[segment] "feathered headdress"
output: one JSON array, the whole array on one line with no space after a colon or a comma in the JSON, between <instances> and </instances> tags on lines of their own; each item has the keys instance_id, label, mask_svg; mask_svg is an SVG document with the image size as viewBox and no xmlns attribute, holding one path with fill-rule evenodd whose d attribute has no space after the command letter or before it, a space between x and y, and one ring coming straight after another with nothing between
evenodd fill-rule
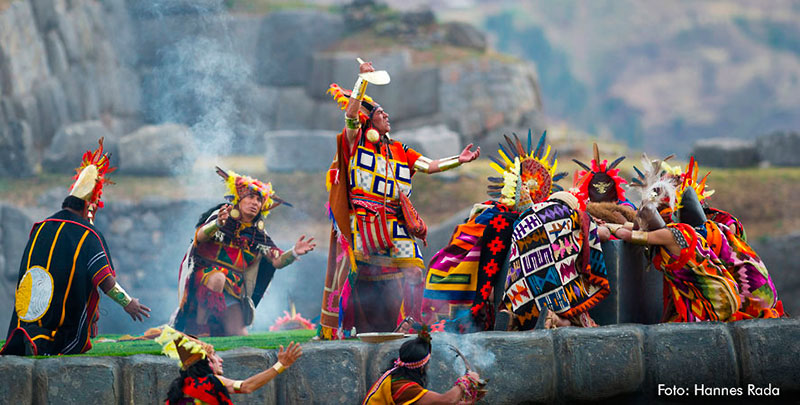
<instances>
[{"instance_id":1,"label":"feathered headdress","mask_svg":"<svg viewBox=\"0 0 800 405\"><path fill-rule=\"evenodd\" d=\"M264 183L248 176L240 175L230 170L226 171L216 166L216 171L223 179L228 189L228 192L225 197L234 205L238 204L241 199L249 195L254 194L261 196L263 200L261 212L263 218L266 218L270 210L281 204L284 204L291 207L292 205L278 197L275 193L270 182Z\"/></svg>"},{"instance_id":2,"label":"feathered headdress","mask_svg":"<svg viewBox=\"0 0 800 405\"><path fill-rule=\"evenodd\" d=\"M490 155L490 166L503 177L489 177L490 184L487 192L490 197L498 198L500 202L510 208L521 207L546 200L552 192L564 190L556 182L567 176L566 172L556 173L557 163L557 151L550 155L551 148L548 144L545 150L546 131L542 134L536 147L532 150L532 135L529 129L526 149L515 133L513 142L508 136L504 135L508 150L500 143L498 152L500 159ZM527 193L520 192L527 188Z\"/></svg>"},{"instance_id":3,"label":"feathered headdress","mask_svg":"<svg viewBox=\"0 0 800 405\"><path fill-rule=\"evenodd\" d=\"M80 166L76 169L76 173L73 178L74 182L70 187L70 195L81 199L87 202L96 204L98 208L102 208L104 204L101 200L103 186L106 184L115 184L104 176L116 170L116 167L110 167L110 156L103 151L103 146L104 138L101 137L98 141L99 147L94 151L88 151L84 153Z\"/></svg>"},{"instance_id":4,"label":"feathered headdress","mask_svg":"<svg viewBox=\"0 0 800 405\"><path fill-rule=\"evenodd\" d=\"M200 360L207 358L208 354L213 354L215 351L212 345L208 344L165 325L160 336L154 340L162 346L162 353L168 357L177 360L180 367L185 370Z\"/></svg>"},{"instance_id":5,"label":"feathered headdress","mask_svg":"<svg viewBox=\"0 0 800 405\"><path fill-rule=\"evenodd\" d=\"M619 157L610 164L606 160L600 161L598 145L595 142L593 145L594 157L591 162L591 167L575 159L572 160L584 169L577 172L576 177L576 182L578 190L578 198L585 201L602 202L625 200L625 190L620 186L628 182L619 176L620 169L616 168L619 163L626 158L623 156ZM603 197L606 196L611 199L603 199L596 201L590 198L590 186L593 190L592 195Z\"/></svg>"},{"instance_id":6,"label":"feathered headdress","mask_svg":"<svg viewBox=\"0 0 800 405\"><path fill-rule=\"evenodd\" d=\"M697 179L699 172L699 168L693 156L692 155L684 173L680 174L680 183L676 190L676 200L679 207L685 190L690 187L694 189L700 202L702 202L707 198L714 194L715 190L706 190L706 181L711 172L708 172L698 183Z\"/></svg>"},{"instance_id":7,"label":"feathered headdress","mask_svg":"<svg viewBox=\"0 0 800 405\"><path fill-rule=\"evenodd\" d=\"M346 110L352 93L351 90L342 89L337 83L332 83L327 91L339 105L342 110ZM371 116L371 115L380 105L373 100L369 95L364 94L359 111L359 120L363 125Z\"/></svg>"},{"instance_id":8,"label":"feathered headdress","mask_svg":"<svg viewBox=\"0 0 800 405\"><path fill-rule=\"evenodd\" d=\"M650 160L647 155L643 153L642 160L643 170L633 167L637 175L631 181L631 186L640 188L641 194L641 198L640 207L648 204L652 204L656 207L662 204L668 205L670 210L675 209L676 199L676 185L671 176L662 168L666 161L674 157L674 155L668 156L662 160Z\"/></svg>"}]
</instances>

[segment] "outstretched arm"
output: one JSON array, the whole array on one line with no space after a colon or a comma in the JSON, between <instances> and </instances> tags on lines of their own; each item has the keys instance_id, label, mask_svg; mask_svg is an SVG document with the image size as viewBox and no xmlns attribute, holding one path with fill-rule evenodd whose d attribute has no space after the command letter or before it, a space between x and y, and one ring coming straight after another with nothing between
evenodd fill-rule
<instances>
[{"instance_id":1,"label":"outstretched arm","mask_svg":"<svg viewBox=\"0 0 800 405\"><path fill-rule=\"evenodd\" d=\"M663 228L648 232L644 231L633 231L626 228L619 228L614 233L615 236L627 242L638 244L657 245L664 246L668 251L674 255L679 255L681 250L672 233L669 229Z\"/></svg>"},{"instance_id":2,"label":"outstretched arm","mask_svg":"<svg viewBox=\"0 0 800 405\"><path fill-rule=\"evenodd\" d=\"M149 318L150 308L147 307L139 302L138 298L131 298L125 290L118 284L113 276L109 275L101 282L99 286L104 293L110 298L122 306L125 311L130 315L133 320L143 321L145 317Z\"/></svg>"},{"instance_id":3,"label":"outstretched arm","mask_svg":"<svg viewBox=\"0 0 800 405\"><path fill-rule=\"evenodd\" d=\"M454 168L477 159L480 155L480 147L477 147L475 151L472 151L473 144L469 143L459 155L435 160L422 156L418 158L414 165L414 169L417 171L427 173L429 174L441 172Z\"/></svg>"},{"instance_id":4,"label":"outstretched arm","mask_svg":"<svg viewBox=\"0 0 800 405\"><path fill-rule=\"evenodd\" d=\"M299 344L292 341L286 349L281 345L278 354L278 361L271 367L244 380L234 380L221 376L216 376L222 381L225 386L231 388L230 391L237 394L249 394L259 389L273 379L279 374L292 365L302 354L302 349Z\"/></svg>"},{"instance_id":5,"label":"outstretched arm","mask_svg":"<svg viewBox=\"0 0 800 405\"><path fill-rule=\"evenodd\" d=\"M272 256L271 259L273 266L278 269L288 266L301 256L313 250L316 246L313 236L307 239L305 235L301 235L293 248L278 256Z\"/></svg>"}]
</instances>

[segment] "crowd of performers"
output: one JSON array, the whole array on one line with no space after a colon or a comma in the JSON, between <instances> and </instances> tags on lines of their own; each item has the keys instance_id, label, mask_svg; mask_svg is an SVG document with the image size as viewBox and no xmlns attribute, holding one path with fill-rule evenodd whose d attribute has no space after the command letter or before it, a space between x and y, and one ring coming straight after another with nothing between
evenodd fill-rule
<instances>
[{"instance_id":1,"label":"crowd of performers","mask_svg":"<svg viewBox=\"0 0 800 405\"><path fill-rule=\"evenodd\" d=\"M618 165L625 157L601 161L597 145L589 165L578 160L573 186L566 191L558 184L568 173L558 171L557 155L545 138L506 136L490 165L498 174L489 178L489 200L474 205L465 222L457 226L447 244L425 264L418 243L425 243L427 228L411 203L412 178L417 171L432 175L478 159L481 149L468 145L458 155L434 160L390 137L389 114L364 92L375 68L367 61L359 66L359 78L351 92L332 83L328 91L345 112L345 126L336 137L337 150L326 179L329 195L327 207L332 223L318 335L321 340L345 339L364 332L391 332L411 325L421 334L401 346L399 355L363 399L366 404L475 402L485 393L481 377L471 370L455 382L453 389L441 394L427 390L426 369L432 350L428 330L466 333L475 331L598 326L588 313L611 292L601 243L614 238L646 247L653 266L664 274L664 322L729 321L786 316L767 268L748 244L744 227L733 215L708 205L711 193L693 158L685 169L645 156L630 185L642 197L637 206L628 199ZM166 354L179 360L181 369L168 394L167 403L231 403L230 394L253 392L294 363L303 351L294 342L279 351L276 365L241 382L222 377L222 360L209 345L192 336L245 336L274 273L316 248L315 240L302 235L291 249L281 250L266 231L266 217L277 206L285 203L266 182L217 168L227 188L226 201L201 214L179 272L179 306L157 340ZM92 223L112 169L101 138L98 148L85 154L60 211L33 226L21 260L11 321L1 354L28 355L80 354L89 350L97 329L99 288L137 321L149 316L150 309L131 296L118 284L107 243ZM500 312L508 322L497 323Z\"/></svg>"}]
</instances>

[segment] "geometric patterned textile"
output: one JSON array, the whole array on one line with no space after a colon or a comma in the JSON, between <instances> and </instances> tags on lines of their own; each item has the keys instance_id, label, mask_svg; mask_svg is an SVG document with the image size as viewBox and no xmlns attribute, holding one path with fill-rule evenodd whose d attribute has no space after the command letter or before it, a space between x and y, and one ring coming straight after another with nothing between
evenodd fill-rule
<instances>
[{"instance_id":1,"label":"geometric patterned textile","mask_svg":"<svg viewBox=\"0 0 800 405\"><path fill-rule=\"evenodd\" d=\"M741 319L737 314L742 304L737 282L706 240L695 228L683 223L668 224L675 236L681 249L679 255L673 255L664 247L654 245L653 263L656 269L664 273L664 320L670 322L725 321ZM706 225L714 223L709 221Z\"/></svg>"},{"instance_id":2,"label":"geometric patterned textile","mask_svg":"<svg viewBox=\"0 0 800 405\"><path fill-rule=\"evenodd\" d=\"M469 221L457 227L448 246L441 250L431 259L426 281L423 303L423 322L430 324L444 321L443 329L450 332L463 333L489 330L493 330L495 310L491 292L496 288L511 242L511 235L517 214L495 200L476 204Z\"/></svg>"},{"instance_id":3,"label":"geometric patterned textile","mask_svg":"<svg viewBox=\"0 0 800 405\"><path fill-rule=\"evenodd\" d=\"M708 221L698 231L706 240L710 248L724 264L737 283L742 303L741 311L743 318L774 318L782 316L782 311L775 308L778 306L777 291L766 267L754 250L732 230L726 226L712 221Z\"/></svg>"},{"instance_id":4,"label":"geometric patterned textile","mask_svg":"<svg viewBox=\"0 0 800 405\"><path fill-rule=\"evenodd\" d=\"M585 213L572 209L564 202L557 200L549 200L534 205L520 216L514 226L509 257L509 267L505 285L503 300L507 308L515 314L515 322L521 330L531 329L544 306L565 318L573 317L589 310L607 296L610 291L604 259L597 233L597 225Z\"/></svg>"},{"instance_id":5,"label":"geometric patterned textile","mask_svg":"<svg viewBox=\"0 0 800 405\"><path fill-rule=\"evenodd\" d=\"M355 209L351 213L351 227L355 244L355 258L360 261L379 266L412 267L424 268L421 252L415 241L410 235L402 218L398 221L399 205L399 192L411 195L411 178L413 173L411 168L420 154L395 140L389 146L380 144L381 154L373 143L367 142L361 136L361 141L354 151L349 166L350 195ZM372 239L361 235L363 224L381 220L381 216L376 216L376 211L381 211L386 210L385 222L393 247L374 253L372 244L365 250L364 242ZM382 227L377 227L377 233L383 234Z\"/></svg>"}]
</instances>

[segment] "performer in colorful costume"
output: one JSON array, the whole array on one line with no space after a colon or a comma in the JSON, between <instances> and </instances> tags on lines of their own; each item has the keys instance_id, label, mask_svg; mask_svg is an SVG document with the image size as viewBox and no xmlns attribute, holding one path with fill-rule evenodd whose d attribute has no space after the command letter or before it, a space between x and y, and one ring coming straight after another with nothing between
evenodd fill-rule
<instances>
[{"instance_id":1,"label":"performer in colorful costume","mask_svg":"<svg viewBox=\"0 0 800 405\"><path fill-rule=\"evenodd\" d=\"M697 183L697 171L692 158L685 174L680 176L680 181L662 170L661 162L652 163L644 156L645 172L637 169L638 177L633 184L642 188L643 200L639 215L640 232L613 226L609 228L621 239L634 243L654 246L652 264L664 274L664 320L672 322L716 321L731 321L753 318L775 318L783 315L782 307L771 279L764 264L753 250L729 226L708 220L700 202L712 193L704 188L707 176Z\"/></svg>"},{"instance_id":2,"label":"performer in colorful costume","mask_svg":"<svg viewBox=\"0 0 800 405\"><path fill-rule=\"evenodd\" d=\"M303 234L292 249L284 252L277 247L265 230L265 220L271 209L283 203L274 193L271 184L217 168L217 172L225 180L229 193L226 197L232 204L222 203L201 215L195 233L195 237L182 263L179 275L179 289L180 305L173 321L175 328L200 334L223 335L247 335L246 326L252 323L255 308L261 299L273 276L275 269L287 266L316 246L312 238L306 239Z\"/></svg>"},{"instance_id":3,"label":"performer in colorful costume","mask_svg":"<svg viewBox=\"0 0 800 405\"><path fill-rule=\"evenodd\" d=\"M495 180L498 184L492 187L500 192L502 203L517 206L521 213L514 225L509 256L509 264L503 299L506 308L513 313L511 329L527 330L536 326L553 327L574 325L581 326L597 326L587 312L608 295L610 291L598 227L588 214L581 210L578 198L556 186L555 182L567 173L556 174L556 152L550 157L550 147L544 149L544 135L532 152L529 138L527 151L518 140L509 151L499 151L504 161L494 160L492 166L504 176Z\"/></svg>"},{"instance_id":4,"label":"performer in colorful costume","mask_svg":"<svg viewBox=\"0 0 800 405\"><path fill-rule=\"evenodd\" d=\"M476 372L468 370L466 374L458 378L452 388L443 394L436 393L425 388L427 384L427 366L431 356L431 339L426 327L422 327L416 339L407 341L400 346L398 358L393 361L388 368L369 390L362 403L364 405L453 404L470 404L479 400L485 395L485 391L479 389L480 376Z\"/></svg>"},{"instance_id":5,"label":"performer in colorful costume","mask_svg":"<svg viewBox=\"0 0 800 405\"><path fill-rule=\"evenodd\" d=\"M454 168L479 157L479 150L472 152L470 143L459 155L437 160L430 159L389 136L390 126L388 115L375 101L365 94L368 74L375 71L370 63L360 63L361 75L352 93L332 83L329 91L345 112L345 128L337 137L337 154L328 173L329 207L333 223L320 322L319 335L323 340L347 337L354 326L358 332L391 331L408 315L419 318L421 300L423 259L414 238L425 239L426 229L408 200L411 190L411 178L416 172L435 173Z\"/></svg>"},{"instance_id":6,"label":"performer in colorful costume","mask_svg":"<svg viewBox=\"0 0 800 405\"><path fill-rule=\"evenodd\" d=\"M577 190L576 194L582 207L600 224L607 222L616 223L634 223L636 212L636 208L632 202L625 197L625 189L621 186L628 182L618 175L620 170L616 167L626 158L622 155L610 164L606 160L600 161L598 145L594 142L593 146L594 156L589 166L575 159L572 160L584 170L577 171L574 178Z\"/></svg>"},{"instance_id":7,"label":"performer in colorful costume","mask_svg":"<svg viewBox=\"0 0 800 405\"><path fill-rule=\"evenodd\" d=\"M291 342L286 349L281 345L277 355L278 361L271 367L244 380L233 380L223 376L222 358L216 354L213 346L209 344L165 326L156 342L162 345L162 352L169 357L176 360L181 368L180 375L170 385L165 404L170 405L197 404L217 405L232 404L231 394L249 394L259 389L288 368L302 355L302 350L299 344Z\"/></svg>"},{"instance_id":8,"label":"performer in colorful costume","mask_svg":"<svg viewBox=\"0 0 800 405\"><path fill-rule=\"evenodd\" d=\"M112 183L105 176L116 168L110 168L109 156L103 153L103 139L100 138L98 150L85 152L69 194L62 203L62 210L43 221L34 224L21 261L15 297L15 304L5 344L0 354L29 355L81 354L92 348L90 338L97 334L99 287L113 300L122 306L132 319L140 321L149 316L149 309L130 296L115 280L115 274L108 247L102 235L92 224L93 215L104 205L101 199L103 185Z\"/></svg>"}]
</instances>

